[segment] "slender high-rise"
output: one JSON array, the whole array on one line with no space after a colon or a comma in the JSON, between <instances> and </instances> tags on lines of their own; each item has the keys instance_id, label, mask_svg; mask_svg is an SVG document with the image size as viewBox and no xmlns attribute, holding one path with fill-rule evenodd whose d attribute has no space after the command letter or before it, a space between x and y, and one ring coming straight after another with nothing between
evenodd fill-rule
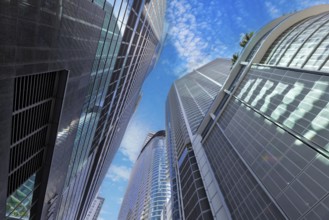
<instances>
[{"instance_id":1,"label":"slender high-rise","mask_svg":"<svg viewBox=\"0 0 329 220\"><path fill-rule=\"evenodd\" d=\"M199 119L200 115L191 117L198 124L189 123L190 113L196 111L194 107L184 105L190 98L179 93L176 82L168 96L167 113L167 132L174 137L178 135L183 138L171 138L171 144L174 154L173 165L176 169L176 177L178 184L178 201L186 219L193 210L185 208L188 203L184 199L185 195L182 185L182 173L179 168L184 154L180 153L180 143L185 143L193 150L209 206L205 206L204 213L210 209L212 218L219 219L329 219L329 213L329 70L329 5L320 5L276 19L259 30L252 38L231 70L227 70L226 65L216 67L218 71L228 72L228 77L218 92L206 114ZM188 127L176 126L173 117L178 117ZM193 98L200 91L190 91ZM192 137L190 142L186 142L186 136ZM192 99L197 103L197 99Z\"/></svg>"},{"instance_id":2,"label":"slender high-rise","mask_svg":"<svg viewBox=\"0 0 329 220\"><path fill-rule=\"evenodd\" d=\"M193 140L197 130L203 118L208 112L211 105L216 96L222 87L228 75L232 63L226 59L217 59L193 71L175 82L172 86L168 95L166 109L167 148L170 167L171 191L171 200L172 212L171 216L166 217L170 219L211 219L212 215L209 203L200 174L199 168L195 156L196 153L192 147Z\"/></svg>"},{"instance_id":3,"label":"slender high-rise","mask_svg":"<svg viewBox=\"0 0 329 220\"><path fill-rule=\"evenodd\" d=\"M97 220L98 218L102 207L105 199L101 197L97 196L93 201L91 205L88 210L86 217L84 220Z\"/></svg>"},{"instance_id":4,"label":"slender high-rise","mask_svg":"<svg viewBox=\"0 0 329 220\"><path fill-rule=\"evenodd\" d=\"M165 143L165 131L159 131L155 133L149 133L138 157L135 163L129 179L129 183L121 206L118 219L122 220L145 219L160 220L163 208L165 207L166 203L170 196L170 185L168 173L168 166L167 153Z\"/></svg>"},{"instance_id":5,"label":"slender high-rise","mask_svg":"<svg viewBox=\"0 0 329 220\"><path fill-rule=\"evenodd\" d=\"M34 219L84 219L90 205L95 197L113 157L119 146L129 120L138 102L142 83L155 64L160 51L163 38L163 28L166 0L81 0L77 1L63 0L37 0L33 1L0 1L0 24L1 30L0 39L0 128L0 219L11 218Z\"/></svg>"}]
</instances>

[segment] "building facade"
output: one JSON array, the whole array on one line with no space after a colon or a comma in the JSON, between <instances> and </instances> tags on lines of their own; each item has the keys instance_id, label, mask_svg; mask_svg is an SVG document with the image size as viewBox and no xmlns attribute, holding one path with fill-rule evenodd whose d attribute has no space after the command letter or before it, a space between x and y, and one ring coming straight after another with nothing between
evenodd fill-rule
<instances>
[{"instance_id":1,"label":"building facade","mask_svg":"<svg viewBox=\"0 0 329 220\"><path fill-rule=\"evenodd\" d=\"M166 217L170 219L211 219L212 215L209 203L200 173L198 164L195 157L195 152L192 145L197 129L205 115L206 115L213 101L225 82L231 66L231 61L224 59L216 59L210 63L188 74L180 79L175 81L169 92L166 105L166 119L167 141L168 159L170 163L171 195L172 193L171 201L172 211L171 216Z\"/></svg>"},{"instance_id":2,"label":"building facade","mask_svg":"<svg viewBox=\"0 0 329 220\"><path fill-rule=\"evenodd\" d=\"M170 185L168 173L168 163L165 142L165 131L160 131L158 132L149 134L142 149L140 154L135 163L131 174L129 180L128 186L121 206L118 219L122 220L135 219L141 219L160 220L162 215L163 208L164 208L170 195Z\"/></svg>"},{"instance_id":3,"label":"building facade","mask_svg":"<svg viewBox=\"0 0 329 220\"><path fill-rule=\"evenodd\" d=\"M118 148L129 120L140 98L140 88L145 78L154 66L158 56L163 38L163 22L166 5L165 0L85 0L75 1L38 0L34 1L6 1L0 3L0 25L2 29L0 45L0 86L1 90L0 105L0 123L2 130L0 137L0 218L45 219L83 219L100 186L114 155Z\"/></svg>"},{"instance_id":4,"label":"building facade","mask_svg":"<svg viewBox=\"0 0 329 220\"><path fill-rule=\"evenodd\" d=\"M105 199L101 197L97 196L93 201L90 207L89 208L89 209L85 218L85 220L97 220L99 215Z\"/></svg>"},{"instance_id":5,"label":"building facade","mask_svg":"<svg viewBox=\"0 0 329 220\"><path fill-rule=\"evenodd\" d=\"M229 75L195 132L190 125L193 136L191 143L214 220L215 219L329 219L329 103L329 39L328 35L329 25L329 5L320 5L296 13L283 16L271 22L258 31L247 45L234 66L228 71ZM191 108L177 112L187 118ZM176 160L179 165L179 152ZM227 69L219 66L218 70ZM174 129L171 123L169 129ZM168 100L172 99L169 93Z\"/></svg>"}]
</instances>

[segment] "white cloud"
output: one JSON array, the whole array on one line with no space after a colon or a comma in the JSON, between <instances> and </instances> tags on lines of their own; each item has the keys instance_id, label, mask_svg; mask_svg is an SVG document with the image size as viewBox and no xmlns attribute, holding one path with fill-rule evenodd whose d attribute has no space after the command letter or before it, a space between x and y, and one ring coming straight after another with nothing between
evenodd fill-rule
<instances>
[{"instance_id":1,"label":"white cloud","mask_svg":"<svg viewBox=\"0 0 329 220\"><path fill-rule=\"evenodd\" d=\"M328 0L295 0L288 2L283 0L279 0L279 1L272 2L268 1L265 1L265 7L271 17L274 18L280 17L282 15L288 13L286 12L291 13L308 8L316 5L327 4L328 4Z\"/></svg>"},{"instance_id":2,"label":"white cloud","mask_svg":"<svg viewBox=\"0 0 329 220\"><path fill-rule=\"evenodd\" d=\"M162 65L169 65L170 63L171 62L167 59L164 59L161 61Z\"/></svg>"},{"instance_id":3,"label":"white cloud","mask_svg":"<svg viewBox=\"0 0 329 220\"><path fill-rule=\"evenodd\" d=\"M233 18L235 22L240 28L247 29L248 28L246 24L245 25L245 20L240 16L237 16L233 17Z\"/></svg>"},{"instance_id":4,"label":"white cloud","mask_svg":"<svg viewBox=\"0 0 329 220\"><path fill-rule=\"evenodd\" d=\"M168 18L170 25L169 36L179 56L183 63L175 68L174 73L179 76L187 73L194 69L199 67L217 57L212 49L213 43L212 38L208 38L209 36L215 34L211 32L212 28L212 19L216 19L218 26L220 23L219 17L222 14L218 12L216 18L212 18L207 14L207 10L203 4L197 1L178 0L174 0L170 2L168 9Z\"/></svg>"},{"instance_id":5,"label":"white cloud","mask_svg":"<svg viewBox=\"0 0 329 220\"><path fill-rule=\"evenodd\" d=\"M140 152L143 143L147 135L150 131L150 127L149 124L146 124L147 120L139 120L133 117L130 122L125 133L125 135L122 141L121 146L119 149L123 155L127 157L130 161L134 163L138 156Z\"/></svg>"},{"instance_id":6,"label":"white cloud","mask_svg":"<svg viewBox=\"0 0 329 220\"><path fill-rule=\"evenodd\" d=\"M281 14L280 15L280 10L272 3L268 1L266 1L265 4L265 6L268 12L272 18L276 18L280 16Z\"/></svg>"},{"instance_id":7,"label":"white cloud","mask_svg":"<svg viewBox=\"0 0 329 220\"><path fill-rule=\"evenodd\" d=\"M328 4L328 0L300 0L296 2L299 4L299 9L304 8L305 8L317 5L324 4Z\"/></svg>"},{"instance_id":8,"label":"white cloud","mask_svg":"<svg viewBox=\"0 0 329 220\"><path fill-rule=\"evenodd\" d=\"M235 9L240 13L237 13L241 16L245 17L249 17L250 16L247 10L246 9L246 2L248 1L243 1L239 0L241 1L235 1L234 6L235 4Z\"/></svg>"},{"instance_id":9,"label":"white cloud","mask_svg":"<svg viewBox=\"0 0 329 220\"><path fill-rule=\"evenodd\" d=\"M122 181L128 181L129 179L131 169L125 166L122 166L112 165L109 170L106 176L107 179L108 177L111 181L115 182Z\"/></svg>"},{"instance_id":10,"label":"white cloud","mask_svg":"<svg viewBox=\"0 0 329 220\"><path fill-rule=\"evenodd\" d=\"M105 220L106 218L106 216L110 216L112 214L109 210L108 212L109 208L108 210L109 207L107 206L110 205L106 202L110 202L106 199L108 198L105 198L105 202L103 206L102 207L101 212L100 210L100 215L97 220ZM110 199L111 201L111 198Z\"/></svg>"},{"instance_id":11,"label":"white cloud","mask_svg":"<svg viewBox=\"0 0 329 220\"><path fill-rule=\"evenodd\" d=\"M121 205L123 201L123 197L120 197L117 202L120 206Z\"/></svg>"}]
</instances>

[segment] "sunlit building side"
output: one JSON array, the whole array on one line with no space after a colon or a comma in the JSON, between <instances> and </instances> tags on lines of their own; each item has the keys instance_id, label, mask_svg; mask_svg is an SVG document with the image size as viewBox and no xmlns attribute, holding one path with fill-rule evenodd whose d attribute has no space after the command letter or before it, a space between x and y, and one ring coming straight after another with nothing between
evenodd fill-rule
<instances>
[{"instance_id":1,"label":"sunlit building side","mask_svg":"<svg viewBox=\"0 0 329 220\"><path fill-rule=\"evenodd\" d=\"M168 151L169 170L171 183L171 200L169 204L171 207L171 212L166 212L166 219L172 219L176 220L181 219L205 219L203 220L212 219L212 213L203 182L200 173L200 166L197 162L195 156L197 152L193 149L193 141L197 130L205 115L207 115L213 101L225 82L231 66L231 61L224 59L217 59L189 73L180 79L174 82L167 97L166 110L167 151Z\"/></svg>"},{"instance_id":2,"label":"sunlit building side","mask_svg":"<svg viewBox=\"0 0 329 220\"><path fill-rule=\"evenodd\" d=\"M237 62L231 70L229 76L197 130L192 144L210 205L213 217L217 219L325 219L329 218L329 87L329 35L329 5L320 5L296 13L283 16L269 23L256 33L241 54Z\"/></svg>"},{"instance_id":3,"label":"sunlit building side","mask_svg":"<svg viewBox=\"0 0 329 220\"><path fill-rule=\"evenodd\" d=\"M130 176L128 185L120 210L118 218L124 220L141 219L160 220L162 214L163 208L170 196L170 184L168 172L168 164L165 140L165 131L160 131L158 132L149 134L134 165L132 172Z\"/></svg>"}]
</instances>

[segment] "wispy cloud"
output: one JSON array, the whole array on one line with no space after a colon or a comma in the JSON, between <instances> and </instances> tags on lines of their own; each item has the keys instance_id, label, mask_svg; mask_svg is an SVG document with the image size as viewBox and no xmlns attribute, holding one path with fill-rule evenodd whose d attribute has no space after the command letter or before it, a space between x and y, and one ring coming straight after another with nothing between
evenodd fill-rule
<instances>
[{"instance_id":1,"label":"wispy cloud","mask_svg":"<svg viewBox=\"0 0 329 220\"><path fill-rule=\"evenodd\" d=\"M167 59L163 59L161 62L162 65L169 65L170 63L171 62Z\"/></svg>"},{"instance_id":2,"label":"wispy cloud","mask_svg":"<svg viewBox=\"0 0 329 220\"><path fill-rule=\"evenodd\" d=\"M121 205L123 201L123 197L120 197L117 202L120 206Z\"/></svg>"},{"instance_id":3,"label":"wispy cloud","mask_svg":"<svg viewBox=\"0 0 329 220\"><path fill-rule=\"evenodd\" d=\"M327 4L328 4L328 0L293 0L288 2L283 0L279 0L280 1L266 1L265 0L264 5L267 11L272 18L276 18L281 16L282 15L287 13L291 13L311 7L316 5Z\"/></svg>"},{"instance_id":4,"label":"wispy cloud","mask_svg":"<svg viewBox=\"0 0 329 220\"><path fill-rule=\"evenodd\" d=\"M100 212L100 215L97 220L108 220L108 217L113 215L114 214L110 211L109 210L108 212L110 203L107 202L109 202L107 198L105 199L105 203L104 203ZM111 200L111 198L108 199Z\"/></svg>"},{"instance_id":5,"label":"wispy cloud","mask_svg":"<svg viewBox=\"0 0 329 220\"><path fill-rule=\"evenodd\" d=\"M237 16L233 18L235 22L237 25L238 26L241 28L246 29L248 28L246 24L245 25L245 21L241 16Z\"/></svg>"},{"instance_id":6,"label":"wispy cloud","mask_svg":"<svg viewBox=\"0 0 329 220\"><path fill-rule=\"evenodd\" d=\"M266 1L265 4L265 6L268 12L272 18L276 18L278 17L283 13L280 13L280 11L272 2Z\"/></svg>"},{"instance_id":7,"label":"wispy cloud","mask_svg":"<svg viewBox=\"0 0 329 220\"><path fill-rule=\"evenodd\" d=\"M174 72L176 75L180 76L208 62L218 56L212 49L214 45L214 36L210 36L213 28L211 22L214 21L210 19L216 19L217 25L221 24L219 18L222 13L217 13L217 18L212 18L207 13L209 10L201 3L194 0L190 1L184 0L174 0L170 2L168 9L168 19L170 24L169 35L170 39L176 50L181 61L181 65L177 66ZM211 4L215 4L215 2L211 2ZM217 43L221 43L219 40ZM221 48L225 50L225 47Z\"/></svg>"},{"instance_id":8,"label":"wispy cloud","mask_svg":"<svg viewBox=\"0 0 329 220\"><path fill-rule=\"evenodd\" d=\"M313 6L316 5L324 4L328 4L328 0L299 0L298 2L297 0L298 7L299 5L298 9L300 9Z\"/></svg>"},{"instance_id":9,"label":"wispy cloud","mask_svg":"<svg viewBox=\"0 0 329 220\"><path fill-rule=\"evenodd\" d=\"M234 2L235 8L239 13L239 15L244 17L248 17L250 16L248 11L246 9L246 5L247 1L239 0Z\"/></svg>"},{"instance_id":10,"label":"wispy cloud","mask_svg":"<svg viewBox=\"0 0 329 220\"><path fill-rule=\"evenodd\" d=\"M143 144L147 134L150 132L150 126L151 125L147 124L147 120L140 120L136 118L133 118L129 124L124 137L122 141L121 146L119 149L123 155L127 157L131 162L135 162L135 161L139 154L141 149L142 145Z\"/></svg>"},{"instance_id":11,"label":"wispy cloud","mask_svg":"<svg viewBox=\"0 0 329 220\"><path fill-rule=\"evenodd\" d=\"M121 181L128 181L130 174L131 169L125 166L112 165L109 170L106 176L106 178L108 178L112 181L116 182Z\"/></svg>"}]
</instances>

